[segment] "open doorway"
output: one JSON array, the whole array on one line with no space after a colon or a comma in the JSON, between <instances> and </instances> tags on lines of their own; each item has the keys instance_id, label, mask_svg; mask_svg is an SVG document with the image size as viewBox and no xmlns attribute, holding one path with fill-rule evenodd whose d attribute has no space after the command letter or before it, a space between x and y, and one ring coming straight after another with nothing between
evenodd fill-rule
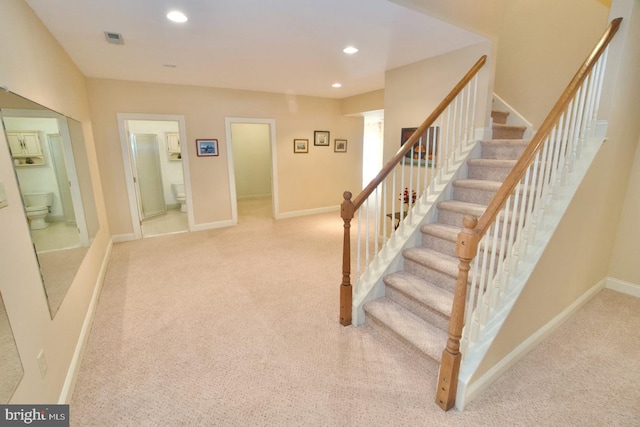
<instances>
[{"instance_id":1,"label":"open doorway","mask_svg":"<svg viewBox=\"0 0 640 427\"><path fill-rule=\"evenodd\" d=\"M229 167L231 172L233 210L235 215L234 222L238 222L238 215L242 221L260 217L277 218L277 187L275 169L275 121L270 119L260 119L226 118L227 141L229 154Z\"/></svg>"},{"instance_id":2,"label":"open doorway","mask_svg":"<svg viewBox=\"0 0 640 427\"><path fill-rule=\"evenodd\" d=\"M187 154L185 144L179 143L184 140L184 121L181 116L137 115L118 114L118 119L121 132L122 148L134 233L135 238L148 237L189 231L194 223L190 207Z\"/></svg>"}]
</instances>

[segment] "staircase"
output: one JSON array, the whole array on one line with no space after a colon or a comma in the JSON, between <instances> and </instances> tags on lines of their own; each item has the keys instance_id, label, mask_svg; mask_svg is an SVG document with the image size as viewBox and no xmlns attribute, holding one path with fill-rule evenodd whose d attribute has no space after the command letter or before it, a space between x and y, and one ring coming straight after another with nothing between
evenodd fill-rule
<instances>
[{"instance_id":1,"label":"staircase","mask_svg":"<svg viewBox=\"0 0 640 427\"><path fill-rule=\"evenodd\" d=\"M394 336L421 353L439 362L447 340L449 323L459 262L455 252L457 236L461 229L463 215L470 214L479 218L530 141L522 139L526 127L506 125L508 112L492 111L494 139L482 141L481 157L467 160L468 178L453 181L452 199L437 203L437 221L421 225L422 245L403 250L403 270L384 276L385 297L367 302L364 306L367 324L384 334Z\"/></svg>"}]
</instances>

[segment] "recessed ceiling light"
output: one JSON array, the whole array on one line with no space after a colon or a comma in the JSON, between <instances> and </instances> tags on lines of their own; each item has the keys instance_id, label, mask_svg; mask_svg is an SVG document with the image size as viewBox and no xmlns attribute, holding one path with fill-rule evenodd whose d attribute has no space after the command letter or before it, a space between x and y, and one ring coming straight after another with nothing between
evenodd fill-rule
<instances>
[{"instance_id":1,"label":"recessed ceiling light","mask_svg":"<svg viewBox=\"0 0 640 427\"><path fill-rule=\"evenodd\" d=\"M166 15L168 19L174 22L181 23L185 23L188 19L185 14L179 11L171 11Z\"/></svg>"},{"instance_id":2,"label":"recessed ceiling light","mask_svg":"<svg viewBox=\"0 0 640 427\"><path fill-rule=\"evenodd\" d=\"M349 46L344 49L343 50L344 53L349 54L354 54L358 52L358 49L352 46Z\"/></svg>"},{"instance_id":3,"label":"recessed ceiling light","mask_svg":"<svg viewBox=\"0 0 640 427\"><path fill-rule=\"evenodd\" d=\"M342 87L342 84L335 82L337 83L333 83L332 86L334 88L338 88Z\"/></svg>"}]
</instances>

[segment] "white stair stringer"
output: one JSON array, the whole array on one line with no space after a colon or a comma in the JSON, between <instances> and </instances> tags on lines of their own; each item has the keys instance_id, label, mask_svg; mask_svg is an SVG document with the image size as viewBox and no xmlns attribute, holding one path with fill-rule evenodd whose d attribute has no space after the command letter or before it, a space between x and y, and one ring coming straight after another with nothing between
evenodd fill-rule
<instances>
[{"instance_id":1,"label":"white stair stringer","mask_svg":"<svg viewBox=\"0 0 640 427\"><path fill-rule=\"evenodd\" d=\"M529 346L519 347L497 364L500 368L491 370L470 384L472 378L525 286L558 226L577 190L603 143L606 132L606 122L598 122L594 136L588 139L580 159L576 159L572 170L565 183L555 185L553 199L546 205L543 218L537 225L534 239L528 243L525 257L518 261L516 274L509 279L506 290L495 308L491 309L487 322L480 327L476 341L463 350L463 357L459 373L455 407L460 411L504 372L534 347L536 342ZM474 321L474 313L467 313L466 328Z\"/></svg>"}]
</instances>

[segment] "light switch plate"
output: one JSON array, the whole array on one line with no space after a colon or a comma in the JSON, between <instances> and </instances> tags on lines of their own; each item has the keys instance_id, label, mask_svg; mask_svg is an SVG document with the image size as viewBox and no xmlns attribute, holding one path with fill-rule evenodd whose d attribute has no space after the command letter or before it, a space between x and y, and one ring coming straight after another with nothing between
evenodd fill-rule
<instances>
[{"instance_id":1,"label":"light switch plate","mask_svg":"<svg viewBox=\"0 0 640 427\"><path fill-rule=\"evenodd\" d=\"M8 206L8 201L7 201L5 192L4 185L1 181L0 183L0 208L4 208L4 207Z\"/></svg>"}]
</instances>

